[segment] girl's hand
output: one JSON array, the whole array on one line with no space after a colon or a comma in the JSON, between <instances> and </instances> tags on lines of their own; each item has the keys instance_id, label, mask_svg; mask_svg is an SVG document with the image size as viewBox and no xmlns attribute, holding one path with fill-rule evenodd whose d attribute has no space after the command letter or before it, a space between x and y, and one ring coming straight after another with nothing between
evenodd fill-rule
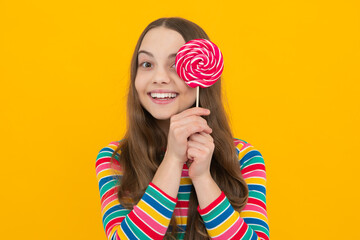
<instances>
[{"instance_id":1,"label":"girl's hand","mask_svg":"<svg viewBox=\"0 0 360 240\"><path fill-rule=\"evenodd\" d=\"M169 129L168 138L167 149L163 160L177 161L182 166L188 159L188 152L187 154L188 146L188 138L195 133L200 132L204 132L209 134L213 131L208 125L205 119L200 116L203 115L208 115L211 113L208 109L197 107L193 108L189 108L178 114L174 115L170 118L170 125Z\"/></svg>"},{"instance_id":2,"label":"girl's hand","mask_svg":"<svg viewBox=\"0 0 360 240\"><path fill-rule=\"evenodd\" d=\"M199 132L201 133L196 133L190 136L188 143L188 147L187 156L189 160L189 177L194 181L202 178L211 177L210 172L210 166L213 153L215 147L213 139L210 134L203 132Z\"/></svg>"}]
</instances>

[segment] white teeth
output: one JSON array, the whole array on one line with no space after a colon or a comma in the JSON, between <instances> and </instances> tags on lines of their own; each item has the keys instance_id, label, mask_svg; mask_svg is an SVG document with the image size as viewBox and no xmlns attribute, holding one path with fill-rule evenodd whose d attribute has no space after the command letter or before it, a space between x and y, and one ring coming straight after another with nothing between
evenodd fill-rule
<instances>
[{"instance_id":1,"label":"white teeth","mask_svg":"<svg viewBox=\"0 0 360 240\"><path fill-rule=\"evenodd\" d=\"M178 95L175 93L151 93L151 97L154 98L174 98Z\"/></svg>"}]
</instances>

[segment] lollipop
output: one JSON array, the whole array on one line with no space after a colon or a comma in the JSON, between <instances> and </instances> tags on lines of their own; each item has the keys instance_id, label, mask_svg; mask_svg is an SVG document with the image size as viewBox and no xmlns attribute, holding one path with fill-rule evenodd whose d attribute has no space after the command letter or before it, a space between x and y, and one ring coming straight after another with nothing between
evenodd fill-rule
<instances>
[{"instance_id":1,"label":"lollipop","mask_svg":"<svg viewBox=\"0 0 360 240\"><path fill-rule=\"evenodd\" d=\"M177 53L175 61L176 69L177 73L185 82L188 86L193 88L197 87L197 94L196 105L198 108L199 94L199 87L204 88L210 87L212 85L219 79L222 73L224 66L222 54L219 48L215 44L208 40L204 39L195 39L188 42L181 47Z\"/></svg>"}]
</instances>

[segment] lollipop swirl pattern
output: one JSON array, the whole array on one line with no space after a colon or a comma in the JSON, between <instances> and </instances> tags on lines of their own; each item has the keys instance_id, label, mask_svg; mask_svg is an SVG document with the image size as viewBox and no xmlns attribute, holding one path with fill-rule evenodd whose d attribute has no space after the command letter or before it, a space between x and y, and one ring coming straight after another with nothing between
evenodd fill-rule
<instances>
[{"instance_id":1,"label":"lollipop swirl pattern","mask_svg":"<svg viewBox=\"0 0 360 240\"><path fill-rule=\"evenodd\" d=\"M193 88L200 86L201 88L205 88L209 87L215 83L220 77L222 73L224 66L222 53L216 45L210 41L205 39L195 39L188 42L180 48L178 52L175 60L176 70L181 79L183 79L187 85Z\"/></svg>"}]
</instances>

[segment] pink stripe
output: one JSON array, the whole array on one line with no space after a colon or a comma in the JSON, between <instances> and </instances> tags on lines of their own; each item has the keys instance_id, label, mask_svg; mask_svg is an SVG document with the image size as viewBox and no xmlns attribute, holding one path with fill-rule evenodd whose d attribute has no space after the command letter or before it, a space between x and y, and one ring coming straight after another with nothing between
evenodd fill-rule
<instances>
[{"instance_id":1,"label":"pink stripe","mask_svg":"<svg viewBox=\"0 0 360 240\"><path fill-rule=\"evenodd\" d=\"M96 171L97 175L100 171L105 170L112 170L114 169L120 171L122 170L119 164L114 161L112 164L109 159L109 162L106 162L99 165L96 169Z\"/></svg>"},{"instance_id":2,"label":"pink stripe","mask_svg":"<svg viewBox=\"0 0 360 240\"><path fill-rule=\"evenodd\" d=\"M143 211L142 209L137 206L134 206L133 212L134 210L136 214L137 214L139 218L143 220L143 222L144 222L156 231L161 234L165 234L167 229L167 226L165 227L161 225L161 224L157 222Z\"/></svg>"},{"instance_id":3,"label":"pink stripe","mask_svg":"<svg viewBox=\"0 0 360 240\"><path fill-rule=\"evenodd\" d=\"M110 163L104 163L100 165L96 168L96 172L98 173L104 170L110 169Z\"/></svg>"},{"instance_id":4,"label":"pink stripe","mask_svg":"<svg viewBox=\"0 0 360 240\"><path fill-rule=\"evenodd\" d=\"M233 225L222 234L216 237L211 238L215 240L220 239L230 239L230 237L234 235L234 234L240 230L241 226L244 222L244 220L243 219L239 217Z\"/></svg>"},{"instance_id":5,"label":"pink stripe","mask_svg":"<svg viewBox=\"0 0 360 240\"><path fill-rule=\"evenodd\" d=\"M188 177L189 176L188 171L187 169L183 169L181 176L182 177Z\"/></svg>"},{"instance_id":6,"label":"pink stripe","mask_svg":"<svg viewBox=\"0 0 360 240\"><path fill-rule=\"evenodd\" d=\"M267 214L265 210L261 207L257 206L258 205L247 204L242 211L253 211L259 213L260 213L265 216L267 216Z\"/></svg>"},{"instance_id":7,"label":"pink stripe","mask_svg":"<svg viewBox=\"0 0 360 240\"><path fill-rule=\"evenodd\" d=\"M116 159L112 164L112 168L119 171L122 171L122 169L118 162L117 161Z\"/></svg>"},{"instance_id":8,"label":"pink stripe","mask_svg":"<svg viewBox=\"0 0 360 240\"><path fill-rule=\"evenodd\" d=\"M243 175L244 178L258 177L266 179L266 173L263 171L257 170L259 171L254 171L244 174Z\"/></svg>"},{"instance_id":9,"label":"pink stripe","mask_svg":"<svg viewBox=\"0 0 360 240\"><path fill-rule=\"evenodd\" d=\"M117 233L119 229L115 231L116 237L117 240L121 240L118 234Z\"/></svg>"},{"instance_id":10,"label":"pink stripe","mask_svg":"<svg viewBox=\"0 0 360 240\"><path fill-rule=\"evenodd\" d=\"M107 235L108 237L110 233L113 228L117 226L120 226L121 222L123 221L125 217L120 217L112 219L109 223L114 223L110 225L108 223L108 226L107 224L105 228L107 229Z\"/></svg>"},{"instance_id":11,"label":"pink stripe","mask_svg":"<svg viewBox=\"0 0 360 240\"><path fill-rule=\"evenodd\" d=\"M111 141L109 145L115 145L116 147L120 144L119 143L118 141L112 141L112 143Z\"/></svg>"},{"instance_id":12,"label":"pink stripe","mask_svg":"<svg viewBox=\"0 0 360 240\"><path fill-rule=\"evenodd\" d=\"M175 208L174 211L175 216L182 217L187 217L188 215L188 208L180 209L179 208Z\"/></svg>"},{"instance_id":13,"label":"pink stripe","mask_svg":"<svg viewBox=\"0 0 360 240\"><path fill-rule=\"evenodd\" d=\"M103 202L101 205L101 209L103 210L108 204L114 200L118 199L117 198L117 194L114 194L112 195L105 200Z\"/></svg>"}]
</instances>

